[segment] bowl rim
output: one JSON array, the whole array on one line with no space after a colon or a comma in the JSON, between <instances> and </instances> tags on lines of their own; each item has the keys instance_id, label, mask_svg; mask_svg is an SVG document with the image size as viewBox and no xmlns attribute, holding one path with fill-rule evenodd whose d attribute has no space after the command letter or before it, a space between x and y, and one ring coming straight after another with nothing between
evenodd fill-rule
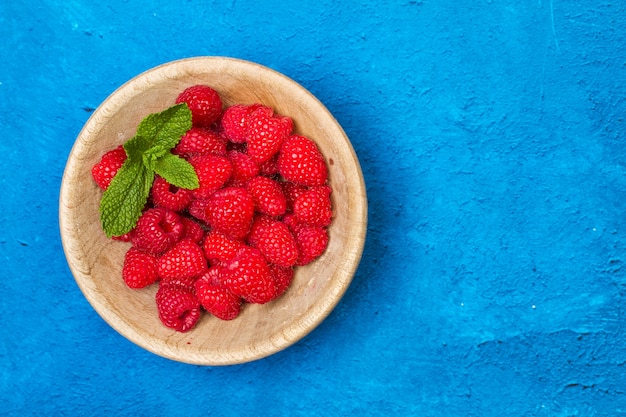
<instances>
[{"instance_id":1,"label":"bowl rim","mask_svg":"<svg viewBox=\"0 0 626 417\"><path fill-rule=\"evenodd\" d=\"M157 355L176 361L190 364L211 366L240 364L264 358L280 351L296 343L311 332L328 317L340 301L350 285L360 263L364 248L367 232L368 208L365 184L361 166L353 146L342 127L323 103L306 88L286 75L264 65L242 59L222 56L196 56L171 61L161 64L142 72L125 82L108 95L93 112L82 127L69 153L62 178L59 197L59 224L63 249L70 269L76 283L87 300L102 319L121 335L137 345ZM88 284L89 280L88 268L80 267L70 256L72 245L69 234L63 232L72 229L73 221L68 205L70 199L68 181L72 174L72 169L77 162L73 156L80 153L85 145L80 139L86 136L92 126L101 122L107 113L119 107L116 103L121 95L128 99L143 92L135 87L147 78L170 77L169 72L173 67L182 68L190 72L199 71L199 67L218 66L254 69L261 69L266 77L270 77L280 83L293 86L322 112L333 121L352 159L351 163L357 171L356 189L351 189L364 203L358 205L358 211L349 215L358 219L357 223L361 228L355 235L355 241L351 253L352 259L332 299L325 302L314 302L306 313L295 319L294 325L290 327L290 334L273 335L272 339L256 345L254 349L245 348L209 357L202 355L191 357L171 349L165 342L156 343L146 340L145 336L110 310Z\"/></svg>"}]
</instances>

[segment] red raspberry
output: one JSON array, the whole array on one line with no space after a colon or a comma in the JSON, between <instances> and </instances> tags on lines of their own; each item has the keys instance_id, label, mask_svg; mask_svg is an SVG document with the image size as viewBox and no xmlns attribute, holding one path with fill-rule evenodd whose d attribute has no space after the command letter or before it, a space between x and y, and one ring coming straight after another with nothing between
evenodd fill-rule
<instances>
[{"instance_id":1,"label":"red raspberry","mask_svg":"<svg viewBox=\"0 0 626 417\"><path fill-rule=\"evenodd\" d=\"M266 161L259 165L259 174L265 176L269 177L276 176L279 174L277 162L278 158L278 152L270 159Z\"/></svg>"},{"instance_id":2,"label":"red raspberry","mask_svg":"<svg viewBox=\"0 0 626 417\"><path fill-rule=\"evenodd\" d=\"M182 136L179 142L172 151L174 154L186 157L189 157L195 155L204 155L208 154L225 155L227 141L221 136L212 130L198 127L192 127L186 134Z\"/></svg>"},{"instance_id":3,"label":"red raspberry","mask_svg":"<svg viewBox=\"0 0 626 417\"><path fill-rule=\"evenodd\" d=\"M330 198L331 188L328 186L322 186L320 187L314 187L300 194L294 203L293 208L293 212L299 222L310 226L318 226L322 227L327 226L331 223L332 217L331 202Z\"/></svg>"},{"instance_id":4,"label":"red raspberry","mask_svg":"<svg viewBox=\"0 0 626 417\"><path fill-rule=\"evenodd\" d=\"M232 239L217 230L212 230L206 234L203 243L203 247L204 253L207 259L212 262L226 262L233 258L239 249L245 245L241 241Z\"/></svg>"},{"instance_id":5,"label":"red raspberry","mask_svg":"<svg viewBox=\"0 0 626 417\"><path fill-rule=\"evenodd\" d=\"M206 270L208 266L201 247L196 243L190 239L183 239L157 259L157 270L158 276L162 279L183 278L194 277Z\"/></svg>"},{"instance_id":6,"label":"red raspberry","mask_svg":"<svg viewBox=\"0 0 626 417\"><path fill-rule=\"evenodd\" d=\"M273 279L268 265L260 251L254 248L248 247L243 247L237 253L223 268L224 285L235 295L241 297L251 303L264 304L274 299L276 295L276 284Z\"/></svg>"},{"instance_id":7,"label":"red raspberry","mask_svg":"<svg viewBox=\"0 0 626 417\"><path fill-rule=\"evenodd\" d=\"M176 104L186 102L192 114L192 122L195 127L208 127L217 121L221 115L222 111L222 102L218 93L211 87L204 85L195 85L185 89L184 91L180 93L176 100Z\"/></svg>"},{"instance_id":8,"label":"red raspberry","mask_svg":"<svg viewBox=\"0 0 626 417\"><path fill-rule=\"evenodd\" d=\"M230 185L233 186L243 186L252 178L258 175L259 171L259 168L256 162L248 155L240 151L230 150L227 155L232 165L232 173Z\"/></svg>"},{"instance_id":9,"label":"red raspberry","mask_svg":"<svg viewBox=\"0 0 626 417\"><path fill-rule=\"evenodd\" d=\"M204 211L203 215L209 226L218 231L233 239L241 239L247 235L253 220L254 212L254 203L250 195L245 188L233 187L226 187L217 191L203 203L204 207Z\"/></svg>"},{"instance_id":10,"label":"red raspberry","mask_svg":"<svg viewBox=\"0 0 626 417\"><path fill-rule=\"evenodd\" d=\"M183 232L180 239L188 238L197 243L201 241L204 236L204 230L200 224L196 221L190 218L181 215L181 221L183 224Z\"/></svg>"},{"instance_id":11,"label":"red raspberry","mask_svg":"<svg viewBox=\"0 0 626 417\"><path fill-rule=\"evenodd\" d=\"M133 245L145 251L155 255L159 255L172 247L180 238L183 232L183 225L178 214L171 210L159 207L147 209L139 218L136 225L131 234L131 241Z\"/></svg>"},{"instance_id":12,"label":"red raspberry","mask_svg":"<svg viewBox=\"0 0 626 417\"><path fill-rule=\"evenodd\" d=\"M159 279L159 286L173 286L181 288L185 290L190 291L195 295L195 283L199 276L194 276L190 277L183 277L175 278Z\"/></svg>"},{"instance_id":13,"label":"red raspberry","mask_svg":"<svg viewBox=\"0 0 626 417\"><path fill-rule=\"evenodd\" d=\"M194 218L201 221L203 224L208 225L209 218L208 217L208 199L193 199L188 208L188 213Z\"/></svg>"},{"instance_id":14,"label":"red raspberry","mask_svg":"<svg viewBox=\"0 0 626 417\"><path fill-rule=\"evenodd\" d=\"M295 236L296 232L302 227L305 225L300 224L296 217L294 213L288 213L282 217L282 222L286 224Z\"/></svg>"},{"instance_id":15,"label":"red raspberry","mask_svg":"<svg viewBox=\"0 0 626 417\"><path fill-rule=\"evenodd\" d=\"M156 257L135 247L132 247L126 252L122 270L122 277L127 286L134 289L143 288L156 282L158 278L156 264Z\"/></svg>"},{"instance_id":16,"label":"red raspberry","mask_svg":"<svg viewBox=\"0 0 626 417\"><path fill-rule=\"evenodd\" d=\"M251 113L261 107L265 107L260 104L245 105L240 104L231 106L225 109L222 116L221 123L224 133L228 140L234 143L244 143L246 139L246 132L248 124L248 120Z\"/></svg>"},{"instance_id":17,"label":"red raspberry","mask_svg":"<svg viewBox=\"0 0 626 417\"><path fill-rule=\"evenodd\" d=\"M119 236L112 236L111 239L117 241L126 242L130 242L132 237L132 231L133 233L132 229L131 231Z\"/></svg>"},{"instance_id":18,"label":"red raspberry","mask_svg":"<svg viewBox=\"0 0 626 417\"><path fill-rule=\"evenodd\" d=\"M246 188L252 197L257 211L268 216L277 217L282 215L285 213L287 206L287 202L285 196L279 183L267 177L261 176L257 176L248 181Z\"/></svg>"},{"instance_id":19,"label":"red raspberry","mask_svg":"<svg viewBox=\"0 0 626 417\"><path fill-rule=\"evenodd\" d=\"M294 268L288 267L282 267L274 264L270 264L269 267L277 289L276 294L276 298L280 297L281 295L285 293L288 288L291 284L294 274Z\"/></svg>"},{"instance_id":20,"label":"red raspberry","mask_svg":"<svg viewBox=\"0 0 626 417\"><path fill-rule=\"evenodd\" d=\"M293 210L293 204L298 197L310 188L308 187L290 182L286 181L280 182L282 189L284 195L285 195L287 206L287 210Z\"/></svg>"},{"instance_id":21,"label":"red raspberry","mask_svg":"<svg viewBox=\"0 0 626 417\"><path fill-rule=\"evenodd\" d=\"M96 183L101 189L106 190L113 178L126 160L127 156L122 144L116 148L107 152L102 156L100 161L92 167L91 172L92 176Z\"/></svg>"},{"instance_id":22,"label":"red raspberry","mask_svg":"<svg viewBox=\"0 0 626 417\"><path fill-rule=\"evenodd\" d=\"M323 227L300 226L295 233L295 237L297 242L300 255L295 265L303 266L311 262L323 254L329 242L329 238L327 229Z\"/></svg>"},{"instance_id":23,"label":"red raspberry","mask_svg":"<svg viewBox=\"0 0 626 417\"><path fill-rule=\"evenodd\" d=\"M206 272L195 282L195 290L197 298L204 309L216 317L223 320L231 320L235 318L239 315L241 307L241 298L233 294L222 284L220 274L220 269L213 267Z\"/></svg>"},{"instance_id":24,"label":"red raspberry","mask_svg":"<svg viewBox=\"0 0 626 417\"><path fill-rule=\"evenodd\" d=\"M267 218L261 218L254 221L250 232L248 236L248 243L259 250L268 262L274 264L284 267L289 267L295 264L299 255L297 244L295 239L287 225L281 222Z\"/></svg>"},{"instance_id":25,"label":"red raspberry","mask_svg":"<svg viewBox=\"0 0 626 417\"><path fill-rule=\"evenodd\" d=\"M151 190L151 194L150 194L152 202L156 207L163 207L175 211L182 211L188 206L192 199L192 193L190 190L177 187L170 184L163 178L157 175L156 174Z\"/></svg>"},{"instance_id":26,"label":"red raspberry","mask_svg":"<svg viewBox=\"0 0 626 417\"><path fill-rule=\"evenodd\" d=\"M272 158L280 149L283 143L291 133L293 126L292 120L288 117L274 115L272 109L265 107L261 107L250 114L248 122L248 128L246 132L247 152L258 164L262 163Z\"/></svg>"},{"instance_id":27,"label":"red raspberry","mask_svg":"<svg viewBox=\"0 0 626 417\"><path fill-rule=\"evenodd\" d=\"M193 292L177 286L171 285L160 285L156 295L156 304L160 320L167 327L180 332L185 332L190 330L195 326L201 315L201 309L200 304Z\"/></svg>"},{"instance_id":28,"label":"red raspberry","mask_svg":"<svg viewBox=\"0 0 626 417\"><path fill-rule=\"evenodd\" d=\"M190 158L189 161L195 170L199 180L199 188L191 190L193 197L198 198L206 198L212 194L226 183L230 177L232 172L232 167L230 162L226 157L215 155L199 155Z\"/></svg>"},{"instance_id":29,"label":"red raspberry","mask_svg":"<svg viewBox=\"0 0 626 417\"><path fill-rule=\"evenodd\" d=\"M293 135L285 140L280 150L277 163L280 174L288 181L305 186L319 186L326 183L328 176L328 172L324 157L314 142L306 137L298 135Z\"/></svg>"}]
</instances>

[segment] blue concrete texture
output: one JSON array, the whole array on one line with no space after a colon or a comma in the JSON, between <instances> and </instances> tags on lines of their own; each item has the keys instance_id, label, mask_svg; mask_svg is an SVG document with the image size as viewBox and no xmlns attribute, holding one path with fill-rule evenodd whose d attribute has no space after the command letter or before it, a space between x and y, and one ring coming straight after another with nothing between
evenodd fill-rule
<instances>
[{"instance_id":1,"label":"blue concrete texture","mask_svg":"<svg viewBox=\"0 0 626 417\"><path fill-rule=\"evenodd\" d=\"M0 283L2 322L0 341L0 414L10 416L44 415L139 416L268 415L567 416L626 416L626 273L626 158L624 117L626 113L626 5L602 0L514 0L357 2L311 1L112 1L108 2L28 0L0 4L0 121L1 145L0 258L4 270ZM67 267L58 232L58 194L65 162L77 133L100 102L125 81L156 65L176 59L205 55L229 56L254 61L285 73L317 95L344 127L362 164L369 200L369 227L363 258L350 288L332 314L312 333L288 349L256 362L226 367L200 367L167 360L139 348L112 330L87 303Z\"/></svg>"}]
</instances>

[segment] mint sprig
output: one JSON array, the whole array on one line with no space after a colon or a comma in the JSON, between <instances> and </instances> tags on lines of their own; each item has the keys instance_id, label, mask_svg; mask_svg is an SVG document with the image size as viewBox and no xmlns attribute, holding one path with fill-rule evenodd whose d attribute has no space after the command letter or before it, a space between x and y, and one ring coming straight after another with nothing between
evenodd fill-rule
<instances>
[{"instance_id":1,"label":"mint sprig","mask_svg":"<svg viewBox=\"0 0 626 417\"><path fill-rule=\"evenodd\" d=\"M103 229L107 237L123 235L133 229L146 203L154 177L154 172L149 170L141 163L130 163L128 159L119 170L104 193L100 203L100 217Z\"/></svg>"},{"instance_id":2,"label":"mint sprig","mask_svg":"<svg viewBox=\"0 0 626 417\"><path fill-rule=\"evenodd\" d=\"M102 196L99 209L101 224L107 237L124 235L134 228L146 204L155 175L159 175L171 184L179 188L194 189L199 187L198 177L192 165L184 159L171 153L171 149L177 145L181 138L192 126L192 114L185 102L173 106L159 113L150 114L141 121L134 136L123 145L127 155L127 159L119 170Z\"/></svg>"}]
</instances>

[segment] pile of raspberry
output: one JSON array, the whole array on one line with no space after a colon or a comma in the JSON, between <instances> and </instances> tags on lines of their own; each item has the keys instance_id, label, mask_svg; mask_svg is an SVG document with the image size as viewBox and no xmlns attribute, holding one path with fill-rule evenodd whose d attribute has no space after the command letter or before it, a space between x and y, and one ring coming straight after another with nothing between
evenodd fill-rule
<instances>
[{"instance_id":1,"label":"pile of raspberry","mask_svg":"<svg viewBox=\"0 0 626 417\"><path fill-rule=\"evenodd\" d=\"M160 319L165 326L183 332L191 330L205 312L223 320L235 320L246 303L267 303L283 295L292 282L295 267L309 264L325 251L329 238L327 228L332 220L331 195L325 158L311 139L295 133L292 118L274 113L272 108L260 104L223 106L219 93L207 85L194 85L181 92L175 103L187 103L192 113L193 126L171 152L189 161L196 171L200 186L193 190L175 187L157 175L151 189L149 200L134 229L125 235L113 239L132 243L125 256L121 275L127 286L135 290L157 284L156 305ZM92 169L92 176L102 191L106 189L126 158L123 146L107 151Z\"/></svg>"}]
</instances>

